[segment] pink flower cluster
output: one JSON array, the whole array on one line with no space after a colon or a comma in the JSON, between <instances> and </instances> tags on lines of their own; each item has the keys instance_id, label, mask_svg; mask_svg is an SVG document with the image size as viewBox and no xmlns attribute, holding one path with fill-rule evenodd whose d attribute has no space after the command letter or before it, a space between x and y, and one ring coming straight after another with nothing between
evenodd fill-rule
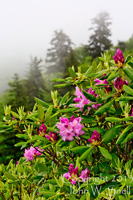
<instances>
[{"instance_id":1,"label":"pink flower cluster","mask_svg":"<svg viewBox=\"0 0 133 200\"><path fill-rule=\"evenodd\" d=\"M124 83L125 85L129 85L128 84L127 80L123 81L120 77L118 77L114 79L114 86L117 90L121 91L123 88Z\"/></svg>"},{"instance_id":2,"label":"pink flower cluster","mask_svg":"<svg viewBox=\"0 0 133 200\"><path fill-rule=\"evenodd\" d=\"M78 175L78 167L74 168L72 163L71 165L70 163L69 169L69 173L65 173L63 176L64 177L72 183L72 185L76 184L76 182L80 179L82 179L83 182L85 182L87 178L88 177L90 172L89 171L87 167L86 169L81 171L81 175L78 177L77 173Z\"/></svg>"},{"instance_id":3,"label":"pink flower cluster","mask_svg":"<svg viewBox=\"0 0 133 200\"><path fill-rule=\"evenodd\" d=\"M32 161L36 156L40 156L42 154L40 153L44 151L39 149L41 148L37 147L36 148L36 149L31 146L30 149L25 149L24 157L26 157L28 162L30 159Z\"/></svg>"},{"instance_id":4,"label":"pink flower cluster","mask_svg":"<svg viewBox=\"0 0 133 200\"><path fill-rule=\"evenodd\" d=\"M92 134L91 138L87 140L89 141L88 142L94 145L98 145L100 140L100 137L97 131L94 131Z\"/></svg>"},{"instance_id":5,"label":"pink flower cluster","mask_svg":"<svg viewBox=\"0 0 133 200\"><path fill-rule=\"evenodd\" d=\"M39 128L39 134L42 136L44 136L47 130L47 126L46 128L45 124L42 124Z\"/></svg>"},{"instance_id":6,"label":"pink flower cluster","mask_svg":"<svg viewBox=\"0 0 133 200\"><path fill-rule=\"evenodd\" d=\"M106 85L105 88L106 92L110 92L110 86L108 85L107 84L109 84L107 80L108 79L102 80L101 80L97 78L93 81L97 83L94 85L106 84Z\"/></svg>"},{"instance_id":7,"label":"pink flower cluster","mask_svg":"<svg viewBox=\"0 0 133 200\"><path fill-rule=\"evenodd\" d=\"M50 142L57 141L57 134L55 133L50 131L49 134L50 135L45 135L45 136Z\"/></svg>"},{"instance_id":8,"label":"pink flower cluster","mask_svg":"<svg viewBox=\"0 0 133 200\"><path fill-rule=\"evenodd\" d=\"M80 108L80 109L83 113L83 107L87 104L93 103L93 102L87 99L84 95L81 89L81 92L77 86L76 87L75 96L77 96L77 97L73 99L76 103L77 101L77 104L75 104L75 107ZM91 87L88 91L88 93L89 93L95 97L99 97L98 96L95 92L95 90L91 90L93 89ZM93 104L92 107L96 109L98 109L98 106L101 106L101 104ZM91 107L88 107L88 111L92 110L91 109Z\"/></svg>"},{"instance_id":9,"label":"pink flower cluster","mask_svg":"<svg viewBox=\"0 0 133 200\"><path fill-rule=\"evenodd\" d=\"M42 124L39 128L39 133L41 136L45 136L50 142L56 141L57 139L57 134L53 132L50 131L48 136L48 134L46 134L47 130L47 126L46 128L45 124Z\"/></svg>"},{"instance_id":10,"label":"pink flower cluster","mask_svg":"<svg viewBox=\"0 0 133 200\"><path fill-rule=\"evenodd\" d=\"M113 55L113 58L116 64L122 66L123 66L123 65L125 61L124 60L124 56L121 50L119 49L117 49L117 53L116 53L114 57Z\"/></svg>"},{"instance_id":11,"label":"pink flower cluster","mask_svg":"<svg viewBox=\"0 0 133 200\"><path fill-rule=\"evenodd\" d=\"M60 136L62 136L62 140L64 141L68 140L70 141L74 140L74 136L80 137L79 136L84 134L85 133L82 129L84 126L80 123L82 119L81 117L76 118L73 116L72 115L70 120L67 119L69 118L64 118L60 117L60 123L59 123L56 125L57 127L60 131L59 134L60 132Z\"/></svg>"}]
</instances>

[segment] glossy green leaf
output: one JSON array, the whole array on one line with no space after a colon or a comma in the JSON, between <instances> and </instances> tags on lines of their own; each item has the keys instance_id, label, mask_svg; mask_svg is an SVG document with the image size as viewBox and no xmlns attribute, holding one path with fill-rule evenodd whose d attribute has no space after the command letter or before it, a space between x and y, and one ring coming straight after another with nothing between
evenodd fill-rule
<instances>
[{"instance_id":1,"label":"glossy green leaf","mask_svg":"<svg viewBox=\"0 0 133 200\"><path fill-rule=\"evenodd\" d=\"M96 97L95 97L89 93L83 90L83 94L87 97L86 98L93 102L96 102Z\"/></svg>"},{"instance_id":2,"label":"glossy green leaf","mask_svg":"<svg viewBox=\"0 0 133 200\"><path fill-rule=\"evenodd\" d=\"M61 88L66 87L72 85L70 84L62 84L58 85L54 85L54 87L59 88Z\"/></svg>"},{"instance_id":3,"label":"glossy green leaf","mask_svg":"<svg viewBox=\"0 0 133 200\"><path fill-rule=\"evenodd\" d=\"M105 119L106 121L115 122L128 121L129 121L133 120L133 116L125 118L120 118L110 117L106 117Z\"/></svg>"},{"instance_id":4,"label":"glossy green leaf","mask_svg":"<svg viewBox=\"0 0 133 200\"><path fill-rule=\"evenodd\" d=\"M122 143L125 143L132 139L133 139L133 132L131 132L131 134L130 132Z\"/></svg>"},{"instance_id":5,"label":"glossy green leaf","mask_svg":"<svg viewBox=\"0 0 133 200\"><path fill-rule=\"evenodd\" d=\"M133 69L129 68L130 67L126 67L124 68L123 69L123 70L128 77L132 80L133 80ZM128 62L128 64L129 64L129 63Z\"/></svg>"},{"instance_id":6,"label":"glossy green leaf","mask_svg":"<svg viewBox=\"0 0 133 200\"><path fill-rule=\"evenodd\" d=\"M123 139L124 141L127 136L129 131L132 129L133 125L133 124L131 124L125 128L119 137L116 142L116 144L121 144L123 141Z\"/></svg>"},{"instance_id":7,"label":"glossy green leaf","mask_svg":"<svg viewBox=\"0 0 133 200\"><path fill-rule=\"evenodd\" d=\"M114 72L112 72L109 76L107 80L110 81L114 79L119 76L119 71L116 72L115 70Z\"/></svg>"},{"instance_id":8,"label":"glossy green leaf","mask_svg":"<svg viewBox=\"0 0 133 200\"><path fill-rule=\"evenodd\" d=\"M71 151L77 154L77 153L81 153L86 152L84 151L90 148L90 146L80 146L78 147L77 147L70 149Z\"/></svg>"},{"instance_id":9,"label":"glossy green leaf","mask_svg":"<svg viewBox=\"0 0 133 200\"><path fill-rule=\"evenodd\" d=\"M116 125L111 128L103 135L102 140L107 143L111 141L118 133L119 135L119 132L121 128L122 125L118 124Z\"/></svg>"},{"instance_id":10,"label":"glossy green leaf","mask_svg":"<svg viewBox=\"0 0 133 200\"><path fill-rule=\"evenodd\" d=\"M90 73L92 74L88 74L87 77L89 78L93 78L97 76L97 73Z\"/></svg>"},{"instance_id":11,"label":"glossy green leaf","mask_svg":"<svg viewBox=\"0 0 133 200\"><path fill-rule=\"evenodd\" d=\"M70 108L66 109L64 109L57 111L61 113L66 113L75 111L79 108Z\"/></svg>"},{"instance_id":12,"label":"glossy green leaf","mask_svg":"<svg viewBox=\"0 0 133 200\"><path fill-rule=\"evenodd\" d=\"M77 75L74 70L70 67L69 66L68 70L70 74L70 75L72 78L76 78L77 76Z\"/></svg>"},{"instance_id":13,"label":"glossy green leaf","mask_svg":"<svg viewBox=\"0 0 133 200\"><path fill-rule=\"evenodd\" d=\"M125 92L133 96L133 89L126 85L123 85L123 88Z\"/></svg>"},{"instance_id":14,"label":"glossy green leaf","mask_svg":"<svg viewBox=\"0 0 133 200\"><path fill-rule=\"evenodd\" d=\"M44 118L44 113L43 106L40 104L38 104L38 116L40 120L43 120Z\"/></svg>"},{"instance_id":15,"label":"glossy green leaf","mask_svg":"<svg viewBox=\"0 0 133 200\"><path fill-rule=\"evenodd\" d=\"M108 150L103 147L100 147L99 145L99 149L102 155L106 158L111 160L112 158L111 154L108 152Z\"/></svg>"},{"instance_id":16,"label":"glossy green leaf","mask_svg":"<svg viewBox=\"0 0 133 200\"><path fill-rule=\"evenodd\" d=\"M85 76L88 76L92 71L92 67L93 66L89 67L85 74Z\"/></svg>"},{"instance_id":17,"label":"glossy green leaf","mask_svg":"<svg viewBox=\"0 0 133 200\"><path fill-rule=\"evenodd\" d=\"M48 108L49 106L49 104L43 101L38 98L34 97L34 99L37 103L42 105L43 107Z\"/></svg>"},{"instance_id":18,"label":"glossy green leaf","mask_svg":"<svg viewBox=\"0 0 133 200\"><path fill-rule=\"evenodd\" d=\"M16 117L14 118L19 118L19 115L15 112L11 111L12 116Z\"/></svg>"},{"instance_id":19,"label":"glossy green leaf","mask_svg":"<svg viewBox=\"0 0 133 200\"><path fill-rule=\"evenodd\" d=\"M80 162L86 159L91 152L93 147L91 147L85 151L79 158L79 160Z\"/></svg>"},{"instance_id":20,"label":"glossy green leaf","mask_svg":"<svg viewBox=\"0 0 133 200\"><path fill-rule=\"evenodd\" d=\"M100 115L104 113L105 112L110 109L110 108L113 103L113 101L111 101L107 103L99 108L95 113L95 115Z\"/></svg>"},{"instance_id":21,"label":"glossy green leaf","mask_svg":"<svg viewBox=\"0 0 133 200\"><path fill-rule=\"evenodd\" d=\"M129 96L121 96L121 97L116 99L116 101L128 101L133 100L133 97Z\"/></svg>"},{"instance_id":22,"label":"glossy green leaf","mask_svg":"<svg viewBox=\"0 0 133 200\"><path fill-rule=\"evenodd\" d=\"M65 94L62 98L59 105L60 106L66 102L68 100L69 96L69 92Z\"/></svg>"},{"instance_id":23,"label":"glossy green leaf","mask_svg":"<svg viewBox=\"0 0 133 200\"><path fill-rule=\"evenodd\" d=\"M16 134L16 137L27 140L30 139L28 135L24 134Z\"/></svg>"},{"instance_id":24,"label":"glossy green leaf","mask_svg":"<svg viewBox=\"0 0 133 200\"><path fill-rule=\"evenodd\" d=\"M128 66L129 64L132 68L133 66L133 62L128 62Z\"/></svg>"},{"instance_id":25,"label":"glossy green leaf","mask_svg":"<svg viewBox=\"0 0 133 200\"><path fill-rule=\"evenodd\" d=\"M53 105L52 106L51 104L47 110L46 114L45 115L45 123L48 125L50 125L50 123L52 119L50 119L50 118L52 114L53 109Z\"/></svg>"}]
</instances>

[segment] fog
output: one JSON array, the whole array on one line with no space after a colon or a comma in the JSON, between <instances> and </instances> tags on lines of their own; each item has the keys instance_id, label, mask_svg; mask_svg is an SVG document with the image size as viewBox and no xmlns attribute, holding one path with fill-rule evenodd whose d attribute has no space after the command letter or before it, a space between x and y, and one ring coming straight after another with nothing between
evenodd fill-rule
<instances>
[{"instance_id":1,"label":"fog","mask_svg":"<svg viewBox=\"0 0 133 200\"><path fill-rule=\"evenodd\" d=\"M87 44L89 37L89 29L91 25L91 19L95 17L101 11L107 11L110 15L112 23L110 27L112 31L112 37L111 37L113 44L116 44L118 40L126 41L130 38L133 32L132 19L133 21L133 14L132 10L133 6L133 0L113 0L109 1L105 0L37 0L1 0L0 3L0 71L0 77L1 81L0 88L1 93L3 87L6 88L8 82L16 71L22 75L26 73L26 69L30 60L30 55L40 57L44 60L46 56L47 49L52 38L54 30L58 30L62 29L71 39L75 46L79 46L81 44Z\"/></svg>"}]
</instances>

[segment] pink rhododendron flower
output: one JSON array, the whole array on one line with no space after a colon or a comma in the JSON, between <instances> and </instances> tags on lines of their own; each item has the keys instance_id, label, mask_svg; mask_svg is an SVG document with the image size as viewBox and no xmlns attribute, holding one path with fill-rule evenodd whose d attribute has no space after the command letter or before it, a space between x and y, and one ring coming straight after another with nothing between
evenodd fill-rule
<instances>
[{"instance_id":1,"label":"pink rhododendron flower","mask_svg":"<svg viewBox=\"0 0 133 200\"><path fill-rule=\"evenodd\" d=\"M56 141L57 139L57 134L53 132L52 133L50 130L49 135L45 135L45 136L48 140L52 142L52 141Z\"/></svg>"},{"instance_id":2,"label":"pink rhododendron flower","mask_svg":"<svg viewBox=\"0 0 133 200\"><path fill-rule=\"evenodd\" d=\"M117 49L117 53L116 53L114 57L113 55L113 58L117 66L122 67L125 61L124 60L124 56L121 50L119 49Z\"/></svg>"},{"instance_id":3,"label":"pink rhododendron flower","mask_svg":"<svg viewBox=\"0 0 133 200\"><path fill-rule=\"evenodd\" d=\"M91 101L86 98L83 93L81 89L81 92L77 86L76 87L75 96L77 96L77 97L73 99L76 103L77 101L77 104L75 104L75 107L80 108L80 109L83 113L83 107L88 104L93 103L92 107L96 109L98 109L96 108L102 104L95 104ZM92 94L94 97L98 97L98 96L95 92L95 90L91 90L93 89L91 87L88 91L88 93ZM88 111L90 111L91 107L88 107ZM86 91L87 93L87 90Z\"/></svg>"},{"instance_id":4,"label":"pink rhododendron flower","mask_svg":"<svg viewBox=\"0 0 133 200\"><path fill-rule=\"evenodd\" d=\"M80 176L76 175L78 174L78 167L74 168L73 165L74 164L70 164L69 168L69 172L64 174L63 177L64 177L72 183L72 185L76 184L76 183L79 179L83 179L82 180L84 183L89 175L89 171L86 167L86 169L81 171L81 175Z\"/></svg>"},{"instance_id":5,"label":"pink rhododendron flower","mask_svg":"<svg viewBox=\"0 0 133 200\"><path fill-rule=\"evenodd\" d=\"M39 128L39 134L42 136L44 136L46 132L47 128L45 125L46 124L42 124Z\"/></svg>"},{"instance_id":6,"label":"pink rhododendron flower","mask_svg":"<svg viewBox=\"0 0 133 200\"><path fill-rule=\"evenodd\" d=\"M81 178L84 183L89 175L90 172L87 167L86 169L81 171L81 174L79 178Z\"/></svg>"},{"instance_id":7,"label":"pink rhododendron flower","mask_svg":"<svg viewBox=\"0 0 133 200\"><path fill-rule=\"evenodd\" d=\"M78 175L77 177L78 171L78 167L74 168L72 163L71 165L70 163L69 169L69 173L65 173L63 176L64 177L72 183L72 185L76 184L76 183L78 180Z\"/></svg>"},{"instance_id":8,"label":"pink rhododendron flower","mask_svg":"<svg viewBox=\"0 0 133 200\"><path fill-rule=\"evenodd\" d=\"M94 85L106 84L105 88L106 92L110 92L110 86L108 85L107 84L109 84L107 80L108 79L102 80L101 80L97 78L93 81L97 83Z\"/></svg>"},{"instance_id":9,"label":"pink rhododendron flower","mask_svg":"<svg viewBox=\"0 0 133 200\"><path fill-rule=\"evenodd\" d=\"M42 154L40 153L44 150L40 150L39 146L38 148L37 146L36 149L31 146L30 149L25 149L24 157L26 157L28 162L30 159L31 161L35 158L33 157L39 156Z\"/></svg>"},{"instance_id":10,"label":"pink rhododendron flower","mask_svg":"<svg viewBox=\"0 0 133 200\"><path fill-rule=\"evenodd\" d=\"M94 131L92 134L91 138L87 140L89 141L88 142L94 145L98 145L100 140L100 137L97 131Z\"/></svg>"},{"instance_id":11,"label":"pink rhododendron flower","mask_svg":"<svg viewBox=\"0 0 133 200\"><path fill-rule=\"evenodd\" d=\"M128 84L127 80L123 81L120 77L118 77L114 79L114 86L117 90L121 91L123 88L124 83L125 85L129 85Z\"/></svg>"},{"instance_id":12,"label":"pink rhododendron flower","mask_svg":"<svg viewBox=\"0 0 133 200\"><path fill-rule=\"evenodd\" d=\"M69 120L66 118L64 118L60 117L60 123L59 123L56 125L57 127L60 131L59 134L60 132L60 136L61 136L63 141L69 140L70 141L74 140L74 136L80 137L79 136L84 134L85 133L82 129L84 126L80 124L80 123L82 119L81 117L76 118L73 116L72 115L70 120Z\"/></svg>"}]
</instances>

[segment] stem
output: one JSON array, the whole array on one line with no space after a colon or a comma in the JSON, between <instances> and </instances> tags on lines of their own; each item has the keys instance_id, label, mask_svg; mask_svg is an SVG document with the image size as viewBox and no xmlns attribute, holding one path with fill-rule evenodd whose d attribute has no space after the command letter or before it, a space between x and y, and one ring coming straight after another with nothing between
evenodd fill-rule
<instances>
[{"instance_id":1,"label":"stem","mask_svg":"<svg viewBox=\"0 0 133 200\"><path fill-rule=\"evenodd\" d=\"M0 192L3 198L3 200L6 200L4 194L1 192Z\"/></svg>"}]
</instances>

